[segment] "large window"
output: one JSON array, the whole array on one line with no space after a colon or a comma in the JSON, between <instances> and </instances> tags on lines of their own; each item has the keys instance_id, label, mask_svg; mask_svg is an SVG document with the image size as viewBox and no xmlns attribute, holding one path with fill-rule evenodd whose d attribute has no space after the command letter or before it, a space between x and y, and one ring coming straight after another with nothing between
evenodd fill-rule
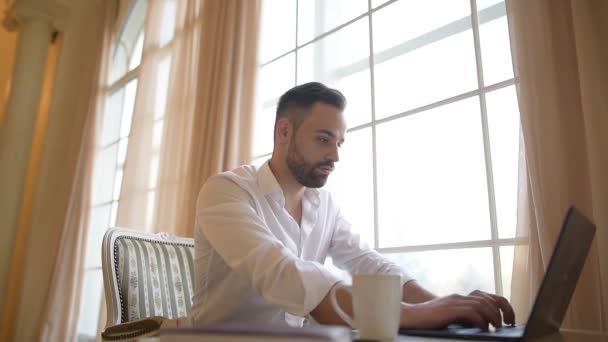
<instances>
[{"instance_id":1,"label":"large window","mask_svg":"<svg viewBox=\"0 0 608 342\"><path fill-rule=\"evenodd\" d=\"M102 303L103 284L101 266L101 243L103 235L108 228L115 225L120 196L123 175L138 83L138 78L144 39L143 27L147 1L133 1L126 18L112 45L108 81L105 93L105 109L98 126L93 176L90 215L86 250L85 275L78 325L78 340L95 340L98 333L99 314Z\"/></svg>"},{"instance_id":2,"label":"large window","mask_svg":"<svg viewBox=\"0 0 608 342\"><path fill-rule=\"evenodd\" d=\"M262 23L261 63L253 162L259 164L268 159L272 150L274 114L279 96L293 86L315 80L337 88L348 98L346 116L349 128L337 168L326 186L333 194L358 232L379 251L410 270L420 281L438 294L463 293L479 289L509 296L515 232L519 143L519 115L515 93L505 6L502 0L331 0L264 0Z\"/></svg>"},{"instance_id":3,"label":"large window","mask_svg":"<svg viewBox=\"0 0 608 342\"><path fill-rule=\"evenodd\" d=\"M159 157L163 131L168 82L171 66L170 45L174 36L176 9L176 2L168 0L164 2L162 25L153 29L158 30L154 43L146 44L147 49L144 54L145 19L148 12L148 0L134 0L128 2L128 7L112 44L108 80L104 94L105 108L97 127L96 146L92 187L92 196L86 253L86 271L83 289L78 326L78 340L96 340L99 333L100 309L102 302L103 284L101 266L101 241L107 229L116 225L125 168L128 163L127 152L132 146L132 123L137 104L142 91L147 92L144 97L153 97L155 101L145 107L145 116L151 110L153 115L150 125L142 125L138 129L147 131L136 145L146 145L146 160L148 164L137 165L147 171L147 185L141 198L146 202L146 210L140 214L144 216L140 221L146 222L145 226L131 228L150 229L156 202L156 193ZM144 68L141 56L154 60ZM144 87L138 83L142 79L149 83Z\"/></svg>"}]
</instances>

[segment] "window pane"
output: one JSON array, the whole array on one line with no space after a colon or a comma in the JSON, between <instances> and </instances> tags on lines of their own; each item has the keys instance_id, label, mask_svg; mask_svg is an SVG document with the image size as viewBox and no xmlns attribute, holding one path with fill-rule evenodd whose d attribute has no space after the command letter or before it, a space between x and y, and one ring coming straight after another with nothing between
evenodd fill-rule
<instances>
[{"instance_id":1,"label":"window pane","mask_svg":"<svg viewBox=\"0 0 608 342\"><path fill-rule=\"evenodd\" d=\"M515 86L510 86L486 94L486 100L491 151L498 228L499 238L510 238L515 237L517 210L518 170L520 125L518 105Z\"/></svg>"},{"instance_id":2,"label":"window pane","mask_svg":"<svg viewBox=\"0 0 608 342\"><path fill-rule=\"evenodd\" d=\"M266 156L258 158L257 158L252 161L251 164L257 166L255 167L260 167L265 163L272 157L270 156Z\"/></svg>"},{"instance_id":3,"label":"window pane","mask_svg":"<svg viewBox=\"0 0 608 342\"><path fill-rule=\"evenodd\" d=\"M380 247L442 243L490 239L490 228L487 183L478 96L458 102L377 125L377 152Z\"/></svg>"},{"instance_id":4,"label":"window pane","mask_svg":"<svg viewBox=\"0 0 608 342\"><path fill-rule=\"evenodd\" d=\"M371 121L371 99L369 63L369 22L367 16L318 41L305 47L298 51L298 84L314 81L322 82L329 86L339 89L346 97L348 102L346 118L350 128Z\"/></svg>"},{"instance_id":5,"label":"window pane","mask_svg":"<svg viewBox=\"0 0 608 342\"><path fill-rule=\"evenodd\" d=\"M111 208L111 204L109 204L98 207L92 207L90 215L89 228L87 238L86 258L85 267L101 267L101 249L103 236L110 225Z\"/></svg>"},{"instance_id":6,"label":"window pane","mask_svg":"<svg viewBox=\"0 0 608 342\"><path fill-rule=\"evenodd\" d=\"M381 118L409 110L476 89L478 85L474 49L474 44L470 16L470 4L468 0L450 1L400 1L390 5L374 13L374 37L376 117Z\"/></svg>"},{"instance_id":7,"label":"window pane","mask_svg":"<svg viewBox=\"0 0 608 342\"><path fill-rule=\"evenodd\" d=\"M480 290L495 293L492 252L491 248L468 248L467 249L445 250L390 254L386 254L386 256L406 269L417 279L420 284L436 294L442 296L457 293L465 295L475 290Z\"/></svg>"},{"instance_id":8,"label":"window pane","mask_svg":"<svg viewBox=\"0 0 608 342\"><path fill-rule=\"evenodd\" d=\"M372 8L375 8L389 1L390 0L372 0Z\"/></svg>"},{"instance_id":9,"label":"window pane","mask_svg":"<svg viewBox=\"0 0 608 342\"><path fill-rule=\"evenodd\" d=\"M140 64L143 50L144 32L143 34L143 30L138 36L135 46L132 53L130 57L129 65L129 69L131 70L136 68Z\"/></svg>"},{"instance_id":10,"label":"window pane","mask_svg":"<svg viewBox=\"0 0 608 342\"><path fill-rule=\"evenodd\" d=\"M254 157L272 152L274 140L274 126L276 115L276 105L271 105L260 112L259 111L255 121L253 147L252 152Z\"/></svg>"},{"instance_id":11,"label":"window pane","mask_svg":"<svg viewBox=\"0 0 608 342\"><path fill-rule=\"evenodd\" d=\"M113 201L118 201L120 197L122 182L123 174L124 170L120 167L116 172L115 176L113 194Z\"/></svg>"},{"instance_id":12,"label":"window pane","mask_svg":"<svg viewBox=\"0 0 608 342\"><path fill-rule=\"evenodd\" d=\"M118 144L114 144L98 151L94 165L93 183L92 190L92 205L108 202L112 200L114 180L117 163L117 156Z\"/></svg>"},{"instance_id":13,"label":"window pane","mask_svg":"<svg viewBox=\"0 0 608 342\"><path fill-rule=\"evenodd\" d=\"M336 165L336 169L330 177L326 187L331 192L334 199L347 220L352 224L352 230L360 234L370 246L374 247L373 175L372 162L372 149L371 128L367 128L347 133L343 147L340 152L340 160Z\"/></svg>"},{"instance_id":14,"label":"window pane","mask_svg":"<svg viewBox=\"0 0 608 342\"><path fill-rule=\"evenodd\" d=\"M103 121L101 135L99 143L102 147L109 144L114 143L121 137L125 137L129 134L134 105L135 96L137 87L137 78L130 81L123 87L110 94L107 100Z\"/></svg>"},{"instance_id":15,"label":"window pane","mask_svg":"<svg viewBox=\"0 0 608 342\"><path fill-rule=\"evenodd\" d=\"M501 269L502 277L503 296L510 300L511 294L511 288L514 257L514 246L506 246L504 247L500 247Z\"/></svg>"},{"instance_id":16,"label":"window pane","mask_svg":"<svg viewBox=\"0 0 608 342\"><path fill-rule=\"evenodd\" d=\"M127 71L128 57L127 47L124 42L116 41L114 47L112 54L112 58L109 72L109 76L108 81L110 85L126 74Z\"/></svg>"},{"instance_id":17,"label":"window pane","mask_svg":"<svg viewBox=\"0 0 608 342\"><path fill-rule=\"evenodd\" d=\"M289 89L295 86L295 53L290 53L290 54L265 66L260 70L259 85L258 103L260 106L267 107L276 103L281 95Z\"/></svg>"},{"instance_id":18,"label":"window pane","mask_svg":"<svg viewBox=\"0 0 608 342\"><path fill-rule=\"evenodd\" d=\"M112 84L125 75L127 71L135 68L141 59L141 52L143 49L143 39L141 39L145 17L147 10L147 0L134 0L129 2L129 6L128 16L123 26L118 29L119 36L113 41L114 47L112 54L112 60L110 68L109 84Z\"/></svg>"},{"instance_id":19,"label":"window pane","mask_svg":"<svg viewBox=\"0 0 608 342\"><path fill-rule=\"evenodd\" d=\"M125 93L125 88L123 87L110 94L106 101L106 106L101 129L102 129L100 138L99 145L104 146L116 142L120 136L121 116L123 112L124 97Z\"/></svg>"},{"instance_id":20,"label":"window pane","mask_svg":"<svg viewBox=\"0 0 608 342\"><path fill-rule=\"evenodd\" d=\"M123 107L121 119L120 136L122 138L129 136L133 114L136 92L138 82L136 78L127 83L125 90L124 102Z\"/></svg>"},{"instance_id":21,"label":"window pane","mask_svg":"<svg viewBox=\"0 0 608 342\"><path fill-rule=\"evenodd\" d=\"M254 140L252 148L253 157L272 152L273 147L273 131L276 114L276 105L280 96L289 89L295 86L295 53L291 53L286 56L279 59L265 66L260 70L258 83L257 106L254 131Z\"/></svg>"},{"instance_id":22,"label":"window pane","mask_svg":"<svg viewBox=\"0 0 608 342\"><path fill-rule=\"evenodd\" d=\"M510 44L506 11L504 1L479 11L480 33L480 43L485 85L491 85L514 77L511 56Z\"/></svg>"},{"instance_id":23,"label":"window pane","mask_svg":"<svg viewBox=\"0 0 608 342\"><path fill-rule=\"evenodd\" d=\"M165 4L164 9L162 13L162 20L161 24L159 28L160 29L159 42L159 46L162 47L168 44L173 38L175 31L175 27L177 4L177 0L165 0Z\"/></svg>"},{"instance_id":24,"label":"window pane","mask_svg":"<svg viewBox=\"0 0 608 342\"><path fill-rule=\"evenodd\" d=\"M492 6L500 3L504 3L504 0L476 0L477 4L477 7L478 11L481 10L485 9Z\"/></svg>"},{"instance_id":25,"label":"window pane","mask_svg":"<svg viewBox=\"0 0 608 342\"><path fill-rule=\"evenodd\" d=\"M101 269L85 271L84 285L82 290L77 335L78 333L78 340L86 340L95 341L99 334L98 329L98 324L100 311L100 307L102 303L103 279Z\"/></svg>"},{"instance_id":26,"label":"window pane","mask_svg":"<svg viewBox=\"0 0 608 342\"><path fill-rule=\"evenodd\" d=\"M306 0L298 2L298 44L301 45L330 30L355 18L368 11L368 4L367 0L333 0L329 1L319 0Z\"/></svg>"},{"instance_id":27,"label":"window pane","mask_svg":"<svg viewBox=\"0 0 608 342\"><path fill-rule=\"evenodd\" d=\"M114 227L116 226L117 214L119 203L120 202L115 201L113 202L112 203L111 216L110 218L109 227Z\"/></svg>"},{"instance_id":28,"label":"window pane","mask_svg":"<svg viewBox=\"0 0 608 342\"><path fill-rule=\"evenodd\" d=\"M167 98L167 92L169 81L169 77L171 66L171 56L166 57L159 63L157 71L156 87L155 96L154 119L158 120L164 117L165 113Z\"/></svg>"},{"instance_id":29,"label":"window pane","mask_svg":"<svg viewBox=\"0 0 608 342\"><path fill-rule=\"evenodd\" d=\"M129 139L128 138L124 138L119 141L118 148L118 153L117 166L119 167L123 167L125 162Z\"/></svg>"},{"instance_id":30,"label":"window pane","mask_svg":"<svg viewBox=\"0 0 608 342\"><path fill-rule=\"evenodd\" d=\"M265 63L291 50L295 49L296 29L296 0L264 0L262 8L261 25L260 63Z\"/></svg>"},{"instance_id":31,"label":"window pane","mask_svg":"<svg viewBox=\"0 0 608 342\"><path fill-rule=\"evenodd\" d=\"M448 36L459 31L470 30L471 26L470 17L470 0L453 0L449 1L441 0L411 0L409 1L399 1L389 5L374 13L374 48L377 53L423 36L433 32L439 37L444 35ZM428 39L433 41L433 36Z\"/></svg>"}]
</instances>

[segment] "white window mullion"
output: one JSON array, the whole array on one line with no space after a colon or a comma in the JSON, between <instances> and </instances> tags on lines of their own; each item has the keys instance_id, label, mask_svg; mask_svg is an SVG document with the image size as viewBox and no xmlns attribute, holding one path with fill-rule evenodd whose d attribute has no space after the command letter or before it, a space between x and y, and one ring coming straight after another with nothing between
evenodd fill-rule
<instances>
[{"instance_id":1,"label":"white window mullion","mask_svg":"<svg viewBox=\"0 0 608 342\"><path fill-rule=\"evenodd\" d=\"M368 18L369 28L369 57L370 79L371 101L371 123L372 145L372 168L373 188L374 234L374 248L379 250L379 222L378 209L377 170L376 145L376 126L375 103L375 89L374 66L375 62L374 58L373 39L372 5L370 0L368 0L368 12L369 20Z\"/></svg>"},{"instance_id":2,"label":"white window mullion","mask_svg":"<svg viewBox=\"0 0 608 342\"><path fill-rule=\"evenodd\" d=\"M471 22L474 40L478 86L480 90L479 94L484 148L487 180L487 184L491 230L491 237L493 241L499 240L496 213L496 206L492 165L490 141L487 115L486 94L484 90L484 82L479 29L479 20L476 3L476 0L471 0ZM494 267L494 277L496 293L502 295L503 291L502 286L502 274L500 258L500 250L498 246L493 246L492 251Z\"/></svg>"},{"instance_id":3,"label":"white window mullion","mask_svg":"<svg viewBox=\"0 0 608 342\"><path fill-rule=\"evenodd\" d=\"M299 8L299 1L301 0L296 0L295 12L295 36L294 43L295 41L294 52L294 61L295 59L294 66L294 86L298 84L298 40L299 20L299 16L298 12ZM274 103L278 103L278 97ZM280 58L286 55L286 54L278 57ZM288 54L292 52L290 50L287 54ZM274 59L274 60L278 59L278 58ZM267 64L271 62L266 63ZM274 131L273 134L274 136Z\"/></svg>"},{"instance_id":4,"label":"white window mullion","mask_svg":"<svg viewBox=\"0 0 608 342\"><path fill-rule=\"evenodd\" d=\"M481 248L486 248L490 247L497 250L501 247L523 245L528 244L528 238L507 238L505 239L470 241L424 245L418 245L391 247L378 248L379 253L404 253L415 252L432 251L456 249Z\"/></svg>"},{"instance_id":5,"label":"white window mullion","mask_svg":"<svg viewBox=\"0 0 608 342\"><path fill-rule=\"evenodd\" d=\"M132 70L129 71L121 77L116 81L110 85L108 87L106 91L108 96L115 92L116 91L122 88L129 82L134 79L138 77L139 73L140 66L138 66Z\"/></svg>"}]
</instances>

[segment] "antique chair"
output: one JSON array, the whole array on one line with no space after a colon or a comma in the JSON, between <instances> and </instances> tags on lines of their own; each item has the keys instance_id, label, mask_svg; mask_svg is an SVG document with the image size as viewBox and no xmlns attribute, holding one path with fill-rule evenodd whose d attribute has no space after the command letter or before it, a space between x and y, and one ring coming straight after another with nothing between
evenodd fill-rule
<instances>
[{"instance_id":1,"label":"antique chair","mask_svg":"<svg viewBox=\"0 0 608 342\"><path fill-rule=\"evenodd\" d=\"M102 334L103 340L122 340L155 335L163 321L187 316L192 303L193 287L194 240L190 238L182 238L166 233L151 233L121 228L111 228L104 235L102 249L102 266L107 312L106 328Z\"/></svg>"}]
</instances>

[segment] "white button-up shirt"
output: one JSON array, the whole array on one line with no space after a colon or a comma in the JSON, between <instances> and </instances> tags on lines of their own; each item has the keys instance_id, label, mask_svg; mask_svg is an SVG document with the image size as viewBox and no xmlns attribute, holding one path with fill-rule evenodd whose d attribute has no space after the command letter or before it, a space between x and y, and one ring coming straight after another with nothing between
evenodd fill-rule
<instances>
[{"instance_id":1,"label":"white button-up shirt","mask_svg":"<svg viewBox=\"0 0 608 342\"><path fill-rule=\"evenodd\" d=\"M211 177L202 188L197 200L195 238L195 288L189 320L193 323L231 321L302 325L304 319L322 300L340 277L332 273L324 264L326 257L331 256L335 265L352 273L396 273L402 275L402 283L413 279L407 272L372 249L354 233L327 191L307 188L302 203L302 217L300 226L285 209L285 197L267 162L262 167L246 166Z\"/></svg>"}]
</instances>

